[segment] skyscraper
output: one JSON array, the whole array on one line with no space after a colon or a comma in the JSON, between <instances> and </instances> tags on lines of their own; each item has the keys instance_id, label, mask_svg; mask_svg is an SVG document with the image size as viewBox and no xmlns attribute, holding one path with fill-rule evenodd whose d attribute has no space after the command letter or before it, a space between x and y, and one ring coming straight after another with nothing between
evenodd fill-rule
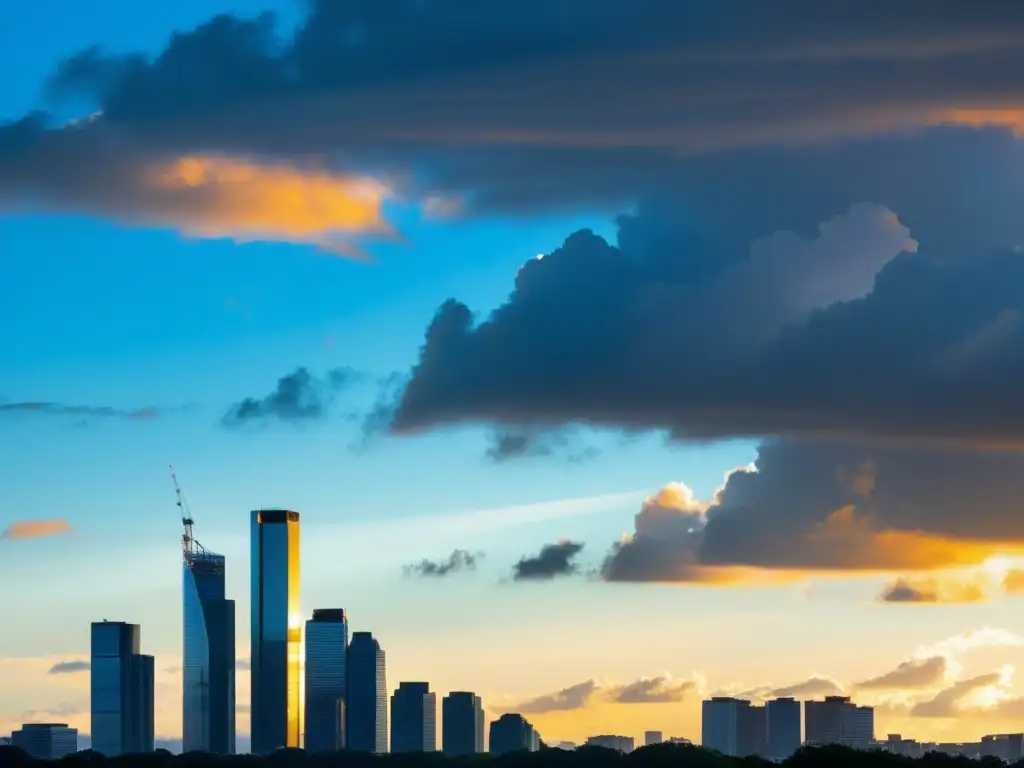
<instances>
[{"instance_id":1,"label":"skyscraper","mask_svg":"<svg viewBox=\"0 0 1024 768\"><path fill-rule=\"evenodd\" d=\"M481 698L470 692L452 692L442 701L442 748L445 756L460 756L484 752L483 734L484 716Z\"/></svg>"},{"instance_id":2,"label":"skyscraper","mask_svg":"<svg viewBox=\"0 0 1024 768\"><path fill-rule=\"evenodd\" d=\"M226 561L224 556L207 551L192 536L193 523L175 479L184 530L182 539L183 559L183 646L182 747L184 752L195 751L222 754L234 754L235 748L235 602L225 598L225 579Z\"/></svg>"},{"instance_id":3,"label":"skyscraper","mask_svg":"<svg viewBox=\"0 0 1024 768\"><path fill-rule=\"evenodd\" d=\"M305 650L305 724L304 745L307 752L327 752L345 748L346 659L348 642L348 625L344 609L317 609L306 623Z\"/></svg>"},{"instance_id":4,"label":"skyscraper","mask_svg":"<svg viewBox=\"0 0 1024 768\"><path fill-rule=\"evenodd\" d=\"M767 756L774 760L785 760L800 748L802 741L802 730L801 707L800 702L790 697L769 700L766 704L766 727L768 743Z\"/></svg>"},{"instance_id":5,"label":"skyscraper","mask_svg":"<svg viewBox=\"0 0 1024 768\"><path fill-rule=\"evenodd\" d=\"M299 512L284 510L260 510L251 512L251 733L253 754L265 754L279 748L300 746L302 721L301 714L300 663L301 639L299 547Z\"/></svg>"},{"instance_id":6,"label":"skyscraper","mask_svg":"<svg viewBox=\"0 0 1024 768\"><path fill-rule=\"evenodd\" d=\"M92 748L107 756L153 751L154 729L154 672L153 657L140 654L141 632L139 625L104 621L91 623L90 699Z\"/></svg>"},{"instance_id":7,"label":"skyscraper","mask_svg":"<svg viewBox=\"0 0 1024 768\"><path fill-rule=\"evenodd\" d=\"M391 698L391 752L436 752L436 695L429 691L429 684L425 682L401 682Z\"/></svg>"},{"instance_id":8,"label":"skyscraper","mask_svg":"<svg viewBox=\"0 0 1024 768\"><path fill-rule=\"evenodd\" d=\"M849 697L830 696L821 701L808 701L804 703L804 715L806 734L806 743L812 744L840 743L857 749L869 749L874 738L874 712L872 707L859 707L852 703Z\"/></svg>"},{"instance_id":9,"label":"skyscraper","mask_svg":"<svg viewBox=\"0 0 1024 768\"><path fill-rule=\"evenodd\" d=\"M766 739L766 717L764 707L752 706L750 701L729 697L715 697L702 703L702 745L730 756L746 756L765 753Z\"/></svg>"},{"instance_id":10,"label":"skyscraper","mask_svg":"<svg viewBox=\"0 0 1024 768\"><path fill-rule=\"evenodd\" d=\"M534 727L519 713L505 713L490 724L489 745L489 753L494 756L498 756L519 751L537 751L539 747L539 735Z\"/></svg>"},{"instance_id":11,"label":"skyscraper","mask_svg":"<svg viewBox=\"0 0 1024 768\"><path fill-rule=\"evenodd\" d=\"M347 732L347 745L350 750L380 753L387 753L388 745L386 665L385 653L370 632L354 632L348 650L346 670L347 693L346 698Z\"/></svg>"}]
</instances>

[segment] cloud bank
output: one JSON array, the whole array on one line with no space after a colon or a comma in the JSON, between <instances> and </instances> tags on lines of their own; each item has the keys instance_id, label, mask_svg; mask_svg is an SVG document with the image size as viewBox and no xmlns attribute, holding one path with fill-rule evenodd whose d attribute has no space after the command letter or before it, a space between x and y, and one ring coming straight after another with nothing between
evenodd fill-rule
<instances>
[{"instance_id":1,"label":"cloud bank","mask_svg":"<svg viewBox=\"0 0 1024 768\"><path fill-rule=\"evenodd\" d=\"M75 531L66 520L60 519L50 520L28 520L11 522L0 534L0 540L20 540L49 537L73 533Z\"/></svg>"}]
</instances>

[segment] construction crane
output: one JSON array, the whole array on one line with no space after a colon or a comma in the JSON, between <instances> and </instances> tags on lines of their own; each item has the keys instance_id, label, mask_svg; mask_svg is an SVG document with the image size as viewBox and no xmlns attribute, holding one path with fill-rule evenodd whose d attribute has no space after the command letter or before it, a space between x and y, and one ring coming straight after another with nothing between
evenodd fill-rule
<instances>
[{"instance_id":1,"label":"construction crane","mask_svg":"<svg viewBox=\"0 0 1024 768\"><path fill-rule=\"evenodd\" d=\"M183 526L182 543L183 558L188 562L205 554L204 547L193 537L193 528L194 522L172 464L170 470L176 496L176 503L179 509Z\"/></svg>"}]
</instances>

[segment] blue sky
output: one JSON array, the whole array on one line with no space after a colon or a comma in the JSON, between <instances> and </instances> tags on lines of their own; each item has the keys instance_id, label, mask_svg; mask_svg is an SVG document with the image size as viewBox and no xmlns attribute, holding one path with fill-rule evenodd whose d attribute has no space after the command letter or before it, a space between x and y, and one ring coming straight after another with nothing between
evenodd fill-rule
<instances>
[{"instance_id":1,"label":"blue sky","mask_svg":"<svg viewBox=\"0 0 1024 768\"><path fill-rule=\"evenodd\" d=\"M180 654L180 532L168 467L173 462L195 515L199 541L228 556L229 591L243 613L248 604L248 510L281 505L302 513L303 609L345 606L354 629L371 629L389 652L389 682L428 678L439 690L476 689L495 715L529 699L596 677L603 689L648 676L699 682L703 692L777 686L824 675L842 685L884 671L946 639L989 625L1024 634L1004 603L978 601L904 609L877 603L879 588L900 568L794 564L783 582L716 586L661 583L611 584L592 575L622 536L632 531L643 501L670 482L682 482L708 501L728 472L756 459L758 441L751 438L683 442L666 440L670 422L628 436L603 410L575 433L576 445L600 450L584 462L544 455L496 464L486 459L487 425L449 425L414 436L379 435L363 446L358 420L375 403L376 381L415 365L430 321L446 299L457 298L482 318L507 301L521 267L557 250L570 233L586 228L615 243L615 216L633 205L610 200L598 189L621 170L625 186L660 170L641 154L633 175L617 165L624 157L616 144L605 158L573 158L566 171L579 185L562 205L544 203L563 188L541 165L522 188L512 182L517 166L498 164L510 187L494 183L484 164L441 162L431 168L440 184L463 173L497 201L452 218L431 217L423 189L387 199L382 214L403 237L369 243L370 260L347 259L283 237L241 237L233 229L196 235L194 223L153 225L91 203L30 196L0 212L0 404L43 402L129 412L155 406L158 418L144 419L0 411L0 530L25 521L66 520L73 533L0 543L0 572L13 631L0 635L0 663L21 671L0 677L0 732L16 725L27 711L61 714L88 730L83 676L47 676L51 662L86 657L89 621L105 618L142 623L144 647L162 663L160 735L174 736L180 727L174 663ZM59 61L95 44L112 53L159 54L174 29L189 29L218 13L250 13L252 4L189 0L144 6L124 0L57 1L0 6L0 71L18 74L0 79L0 123L45 107L65 121L92 110L86 99L51 105L42 94ZM279 378L302 366L319 377L343 365L364 373L368 382L337 393L326 418L301 425L277 420L228 429L220 421L233 403L270 394ZM577 739L611 728L638 734L646 727L697 737L697 697L639 708L601 703L534 715L547 739ZM510 583L513 563L562 538L583 542L582 577L537 584ZM980 728L983 708L931 721L914 719L897 699L881 716L887 725L931 736L965 737ZM405 578L401 566L460 549L484 552L477 571L438 580ZM1019 637L1005 642L979 641L954 653L968 674L1022 660ZM883 234L855 245L884 255L868 276L917 247L888 249L894 225L882 208ZM657 314L658 290L643 294L660 327L633 340L639 349L687 318ZM694 351L656 348L644 373L655 379ZM282 12L282 35L303 21L299 3L266 1L261 7ZM743 313L740 298L700 317L707 326ZM1017 695L1008 681L981 690L991 707ZM681 220L700 211L700 196L682 194ZM847 289L861 274L842 274L828 289ZM738 223L729 234L748 244L751 228ZM870 287L836 296L835 304L862 298ZM239 623L240 656L247 656L247 623ZM881 635L889 638L883 651L863 653ZM580 137L551 133L556 149ZM857 197L826 213L838 217ZM745 211L747 188L734 192Z\"/></svg>"}]
</instances>

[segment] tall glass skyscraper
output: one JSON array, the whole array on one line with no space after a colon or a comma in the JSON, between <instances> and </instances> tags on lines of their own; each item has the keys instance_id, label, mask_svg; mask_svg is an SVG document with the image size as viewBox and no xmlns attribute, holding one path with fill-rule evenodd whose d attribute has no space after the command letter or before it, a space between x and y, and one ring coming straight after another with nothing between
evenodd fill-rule
<instances>
[{"instance_id":1,"label":"tall glass skyscraper","mask_svg":"<svg viewBox=\"0 0 1024 768\"><path fill-rule=\"evenodd\" d=\"M346 702L347 724L347 749L385 754L388 748L386 666L385 653L370 632L354 632L352 636L347 658L347 691Z\"/></svg>"},{"instance_id":2,"label":"tall glass skyscraper","mask_svg":"<svg viewBox=\"0 0 1024 768\"><path fill-rule=\"evenodd\" d=\"M445 756L461 756L484 752L484 713L480 697L471 692L451 692L442 702L442 748Z\"/></svg>"},{"instance_id":3,"label":"tall glass skyscraper","mask_svg":"<svg viewBox=\"0 0 1024 768\"><path fill-rule=\"evenodd\" d=\"M90 705L91 715L90 729L93 749L107 756L112 756L153 751L154 733L154 657L140 654L141 632L140 625L103 621L91 623Z\"/></svg>"},{"instance_id":4,"label":"tall glass skyscraper","mask_svg":"<svg viewBox=\"0 0 1024 768\"><path fill-rule=\"evenodd\" d=\"M235 748L235 603L225 598L225 558L221 555L208 552L187 535L183 555L183 695L182 746L184 751L198 751L220 754L234 754Z\"/></svg>"},{"instance_id":5,"label":"tall glass skyscraper","mask_svg":"<svg viewBox=\"0 0 1024 768\"><path fill-rule=\"evenodd\" d=\"M251 512L251 733L253 754L266 754L280 747L301 747L301 691L300 670L301 634L299 548L299 512L284 510L261 510Z\"/></svg>"},{"instance_id":6,"label":"tall glass skyscraper","mask_svg":"<svg viewBox=\"0 0 1024 768\"><path fill-rule=\"evenodd\" d=\"M348 625L344 609L319 609L313 611L312 618L305 624L305 722L304 745L307 752L328 752L345 748L346 659L348 643Z\"/></svg>"},{"instance_id":7,"label":"tall glass skyscraper","mask_svg":"<svg viewBox=\"0 0 1024 768\"><path fill-rule=\"evenodd\" d=\"M436 695L429 691L429 684L425 682L401 682L391 698L391 753L414 752L436 752Z\"/></svg>"}]
</instances>

